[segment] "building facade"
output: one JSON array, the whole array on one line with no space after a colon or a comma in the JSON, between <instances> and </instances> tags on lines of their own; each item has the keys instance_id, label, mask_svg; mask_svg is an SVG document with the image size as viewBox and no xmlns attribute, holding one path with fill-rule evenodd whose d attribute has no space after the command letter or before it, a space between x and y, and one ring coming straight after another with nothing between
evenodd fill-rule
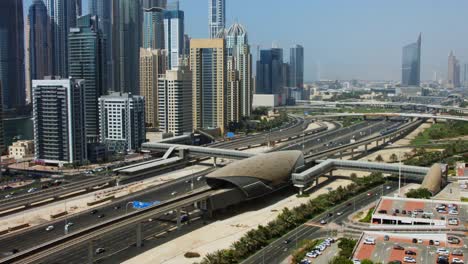
<instances>
[{"instance_id":1,"label":"building facade","mask_svg":"<svg viewBox=\"0 0 468 264\"><path fill-rule=\"evenodd\" d=\"M76 0L45 0L48 14L50 20L52 36L53 64L53 73L57 76L68 77L68 65L67 61L68 57L68 33L70 28L76 26Z\"/></svg>"},{"instance_id":2,"label":"building facade","mask_svg":"<svg viewBox=\"0 0 468 264\"><path fill-rule=\"evenodd\" d=\"M157 7L164 9L167 7L167 0L139 0L141 1L141 5L143 9L146 9L150 8Z\"/></svg>"},{"instance_id":3,"label":"building facade","mask_svg":"<svg viewBox=\"0 0 468 264\"><path fill-rule=\"evenodd\" d=\"M238 110L237 119L251 115L252 108L253 88L252 65L252 57L248 40L247 30L241 24L235 23L226 31L226 49L228 58L232 57L231 63L228 63L228 71L233 70L237 73L228 73L228 83L237 78L239 83L237 91L230 91L231 87L228 87L228 93L237 94L238 100Z\"/></svg>"},{"instance_id":4,"label":"building facade","mask_svg":"<svg viewBox=\"0 0 468 264\"><path fill-rule=\"evenodd\" d=\"M141 40L141 16L142 10L139 1L131 0L114 0L112 7L112 43L114 79L112 91L127 92L134 94L138 94L139 90L138 83L139 61L139 51Z\"/></svg>"},{"instance_id":5,"label":"building facade","mask_svg":"<svg viewBox=\"0 0 468 264\"><path fill-rule=\"evenodd\" d=\"M144 8L143 10L142 47L146 49L164 49L165 45L164 40L165 42L164 29L164 9L157 7L153 7L149 8Z\"/></svg>"},{"instance_id":6,"label":"building facade","mask_svg":"<svg viewBox=\"0 0 468 264\"><path fill-rule=\"evenodd\" d=\"M146 141L145 118L144 106L145 102L144 97L134 95L127 93L112 93L110 94L99 98L100 128L100 141L105 144L107 148L110 152L123 153L127 153L137 151L140 149L142 143Z\"/></svg>"},{"instance_id":7,"label":"building facade","mask_svg":"<svg viewBox=\"0 0 468 264\"><path fill-rule=\"evenodd\" d=\"M447 88L456 88L461 86L460 75L460 64L458 60L454 54L453 55L453 51L451 51L448 57L448 65L447 84Z\"/></svg>"},{"instance_id":8,"label":"building facade","mask_svg":"<svg viewBox=\"0 0 468 264\"><path fill-rule=\"evenodd\" d=\"M23 6L22 1L12 0L2 0L0 3L0 80L2 83L3 91L3 108L11 108L20 107L25 104L25 81L24 46L24 29Z\"/></svg>"},{"instance_id":9,"label":"building facade","mask_svg":"<svg viewBox=\"0 0 468 264\"><path fill-rule=\"evenodd\" d=\"M78 79L85 79L84 92L84 100L86 116L85 122L86 124L86 132L87 142L97 142L99 138L99 125L98 102L98 98L105 93L103 79L105 63L103 63L104 59L102 49L102 42L97 17L89 14L78 18L76 27L70 29L69 40L68 62L69 76Z\"/></svg>"},{"instance_id":10,"label":"building facade","mask_svg":"<svg viewBox=\"0 0 468 264\"><path fill-rule=\"evenodd\" d=\"M168 60L168 65L169 69L173 69L179 66L179 59L184 53L184 12L180 10L166 10L164 14L165 49L167 50Z\"/></svg>"},{"instance_id":11,"label":"building facade","mask_svg":"<svg viewBox=\"0 0 468 264\"><path fill-rule=\"evenodd\" d=\"M154 128L159 127L158 114L158 77L166 72L167 66L167 54L165 50L155 50L141 48L140 51L140 95L145 97L145 122L147 127Z\"/></svg>"},{"instance_id":12,"label":"building facade","mask_svg":"<svg viewBox=\"0 0 468 264\"><path fill-rule=\"evenodd\" d=\"M225 118L226 64L225 39L192 39L190 43L190 68L192 72L192 91L193 113L193 129L206 128L210 129L215 128L219 128L223 131L226 124Z\"/></svg>"},{"instance_id":13,"label":"building facade","mask_svg":"<svg viewBox=\"0 0 468 264\"><path fill-rule=\"evenodd\" d=\"M421 34L420 34L417 41L414 43L409 44L403 47L402 60L402 80L401 82L402 86L420 86L420 76L421 54Z\"/></svg>"},{"instance_id":14,"label":"building facade","mask_svg":"<svg viewBox=\"0 0 468 264\"><path fill-rule=\"evenodd\" d=\"M171 70L167 70L165 74L160 76L159 81L158 98L159 102L158 104L159 126L160 130L166 133L172 133L175 137L192 131L192 74L188 67L182 66Z\"/></svg>"},{"instance_id":15,"label":"building facade","mask_svg":"<svg viewBox=\"0 0 468 264\"><path fill-rule=\"evenodd\" d=\"M5 142L4 133L3 114L3 105L2 96L2 82L0 79L0 157L1 155L5 149Z\"/></svg>"},{"instance_id":16,"label":"building facade","mask_svg":"<svg viewBox=\"0 0 468 264\"><path fill-rule=\"evenodd\" d=\"M225 29L225 0L208 0L209 4L209 34L210 38L217 38L217 33Z\"/></svg>"},{"instance_id":17,"label":"building facade","mask_svg":"<svg viewBox=\"0 0 468 264\"><path fill-rule=\"evenodd\" d=\"M260 59L257 63L256 88L256 94L273 94L280 95L282 92L282 85L284 84L283 77L283 50L279 48L274 48L267 50L260 50Z\"/></svg>"},{"instance_id":18,"label":"building facade","mask_svg":"<svg viewBox=\"0 0 468 264\"><path fill-rule=\"evenodd\" d=\"M26 60L25 58L26 66L26 101L31 103L31 79L42 79L46 76L52 75L53 71L52 64L53 66L52 57L52 42L51 27L47 12L47 8L42 0L35 0L29 8L26 31Z\"/></svg>"},{"instance_id":19,"label":"building facade","mask_svg":"<svg viewBox=\"0 0 468 264\"><path fill-rule=\"evenodd\" d=\"M106 91L113 90L113 68L112 45L112 0L88 0L88 8L90 16L96 16L98 20L98 28L100 32L101 38L101 42L103 62L103 89Z\"/></svg>"},{"instance_id":20,"label":"building facade","mask_svg":"<svg viewBox=\"0 0 468 264\"><path fill-rule=\"evenodd\" d=\"M303 46L299 45L294 45L290 50L290 63L289 61L290 66L289 73L290 73L289 80L289 86L292 87L303 88L304 84L304 50Z\"/></svg>"},{"instance_id":21,"label":"building facade","mask_svg":"<svg viewBox=\"0 0 468 264\"><path fill-rule=\"evenodd\" d=\"M37 162L48 164L57 164L60 166L63 164L82 163L86 158L86 135L84 97L84 80L77 80L71 78L67 79L56 79L34 80L32 82L33 92L33 114L35 158Z\"/></svg>"},{"instance_id":22,"label":"building facade","mask_svg":"<svg viewBox=\"0 0 468 264\"><path fill-rule=\"evenodd\" d=\"M19 160L25 159L32 158L34 154L34 141L32 140L21 140L15 142L10 146L8 148L8 154L9 158L12 158L18 161Z\"/></svg>"}]
</instances>

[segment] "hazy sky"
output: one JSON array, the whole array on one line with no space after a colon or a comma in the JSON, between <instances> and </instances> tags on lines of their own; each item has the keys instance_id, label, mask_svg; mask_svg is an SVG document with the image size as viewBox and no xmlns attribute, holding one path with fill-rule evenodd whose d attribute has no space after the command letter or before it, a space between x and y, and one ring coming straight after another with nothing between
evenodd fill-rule
<instances>
[{"instance_id":1,"label":"hazy sky","mask_svg":"<svg viewBox=\"0 0 468 264\"><path fill-rule=\"evenodd\" d=\"M432 79L435 70L442 77L446 75L447 67L447 56L452 48L462 62L468 62L468 0L392 0L388 1L368 0L227 0L227 20L228 26L236 20L246 26L253 51L258 44L263 48L270 48L274 42L277 46L287 48L296 43L303 45L305 49L305 80L315 79L317 75L317 65L320 64L320 77L332 79L348 79L352 78L369 79L400 79L401 57L401 49L403 45L416 41L418 34L422 31L422 79ZM192 38L204 38L208 36L208 0L180 0L181 9L185 11L186 23L186 31ZM87 0L83 0L83 6L87 9Z\"/></svg>"}]
</instances>

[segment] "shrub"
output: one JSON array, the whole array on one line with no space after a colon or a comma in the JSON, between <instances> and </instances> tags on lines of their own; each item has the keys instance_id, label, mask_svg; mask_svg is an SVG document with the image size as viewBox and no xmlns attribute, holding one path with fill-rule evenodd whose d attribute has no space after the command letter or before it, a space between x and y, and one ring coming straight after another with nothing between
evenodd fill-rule
<instances>
[{"instance_id":1,"label":"shrub","mask_svg":"<svg viewBox=\"0 0 468 264\"><path fill-rule=\"evenodd\" d=\"M196 258L200 257L200 254L196 252L186 252L184 255L185 258Z\"/></svg>"}]
</instances>

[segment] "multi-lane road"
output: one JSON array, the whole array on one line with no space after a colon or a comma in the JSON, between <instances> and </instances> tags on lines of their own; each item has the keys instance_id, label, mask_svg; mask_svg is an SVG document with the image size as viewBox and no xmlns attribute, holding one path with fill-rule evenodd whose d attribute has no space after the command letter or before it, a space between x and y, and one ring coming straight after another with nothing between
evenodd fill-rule
<instances>
[{"instance_id":1,"label":"multi-lane road","mask_svg":"<svg viewBox=\"0 0 468 264\"><path fill-rule=\"evenodd\" d=\"M320 237L320 234L331 230L331 228L327 226L332 223L340 226L349 215L365 207L370 204L378 201L382 195L386 195L398 189L398 185L395 183L388 183L390 184L380 186L373 189L368 192L359 195L321 214L313 219L293 230L279 239L278 239L249 258L241 263L244 264L255 264L264 263L273 264L280 263L288 257L297 247L299 241L306 239L316 239ZM324 219L327 221L327 225L321 225L320 221ZM331 218L327 215L331 213ZM339 211L340 215L336 216Z\"/></svg>"}]
</instances>

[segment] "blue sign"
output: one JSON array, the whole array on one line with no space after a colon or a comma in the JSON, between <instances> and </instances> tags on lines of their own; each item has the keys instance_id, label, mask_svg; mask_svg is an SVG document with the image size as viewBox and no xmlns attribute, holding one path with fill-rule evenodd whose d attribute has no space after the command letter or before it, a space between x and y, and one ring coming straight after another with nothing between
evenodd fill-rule
<instances>
[{"instance_id":1,"label":"blue sign","mask_svg":"<svg viewBox=\"0 0 468 264\"><path fill-rule=\"evenodd\" d=\"M133 208L136 209L143 209L160 203L160 201L150 202L133 201L132 204L133 204Z\"/></svg>"},{"instance_id":2,"label":"blue sign","mask_svg":"<svg viewBox=\"0 0 468 264\"><path fill-rule=\"evenodd\" d=\"M227 132L226 136L229 138L232 138L236 135L232 132Z\"/></svg>"}]
</instances>

